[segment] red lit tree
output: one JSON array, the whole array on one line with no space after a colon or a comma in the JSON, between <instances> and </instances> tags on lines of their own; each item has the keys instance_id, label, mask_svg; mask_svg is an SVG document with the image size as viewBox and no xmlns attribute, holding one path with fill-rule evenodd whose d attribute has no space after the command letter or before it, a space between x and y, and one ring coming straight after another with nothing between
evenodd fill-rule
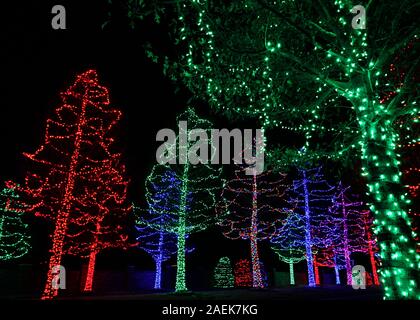
<instances>
[{"instance_id":1,"label":"red lit tree","mask_svg":"<svg viewBox=\"0 0 420 320\"><path fill-rule=\"evenodd\" d=\"M269 239L276 234L282 215L281 206L286 187L282 183L284 175L280 175L269 172L265 172L259 175L245 175L246 168L239 168L235 173L235 177L226 184L222 194L223 201L219 204L217 210L219 214L223 214L228 213L228 217L219 223L222 227L224 235L228 238L233 239L245 239L250 241L252 267L253 287L260 288L264 287L263 281L261 273L258 249L258 242Z\"/></svg>"},{"instance_id":2,"label":"red lit tree","mask_svg":"<svg viewBox=\"0 0 420 320\"><path fill-rule=\"evenodd\" d=\"M110 154L112 159L103 159L101 168L98 168L90 181L92 184L86 192L81 194L79 200L83 207L76 210L77 214L70 215L69 220L69 225L64 246L64 253L89 259L87 271L83 291L92 291L96 258L97 254L103 250L109 248L119 248L126 249L133 244L129 243L125 227L127 223L127 218L130 208L126 201L127 182L123 176L125 169L119 160L120 154Z\"/></svg>"},{"instance_id":3,"label":"red lit tree","mask_svg":"<svg viewBox=\"0 0 420 320\"><path fill-rule=\"evenodd\" d=\"M336 248L330 247L332 248L321 249L315 254L313 259L314 263L315 281L318 286L321 282L319 272L319 267L326 267L335 269L336 283L337 285L341 284L339 270L345 269L345 263L343 255L339 254L335 249Z\"/></svg>"},{"instance_id":4,"label":"red lit tree","mask_svg":"<svg viewBox=\"0 0 420 320\"><path fill-rule=\"evenodd\" d=\"M124 178L125 169L120 160L122 156L111 149L114 141L111 135L112 130L121 117L121 112L110 107L108 90L99 84L96 71L90 70L77 76L73 85L61 94L62 103L55 111L51 119L47 120L46 132L44 142L34 153L23 154L34 163L34 173L27 173L24 190L27 197L25 203L29 210L37 216L49 218L54 221L55 229L51 236L52 246L46 283L42 296L43 299L50 299L57 295L58 291L53 285L53 268L62 264L62 256L66 253L84 257L89 256L89 269L85 288L89 289L95 262L96 253L105 248L112 246L126 246L126 237L122 235L122 224L128 209L125 200L127 184Z\"/></svg>"},{"instance_id":5,"label":"red lit tree","mask_svg":"<svg viewBox=\"0 0 420 320\"><path fill-rule=\"evenodd\" d=\"M363 223L365 230L365 236L366 246L363 251L369 255L374 286L375 285L379 287L380 283L377 271L377 261L376 257L379 251L376 237L373 232L373 214L368 210L363 212L364 223Z\"/></svg>"},{"instance_id":6,"label":"red lit tree","mask_svg":"<svg viewBox=\"0 0 420 320\"><path fill-rule=\"evenodd\" d=\"M251 270L251 264L249 260L247 259L240 259L242 260L238 260L235 264L234 273L235 281L234 279L235 287L252 287L253 283L253 278Z\"/></svg>"}]
</instances>

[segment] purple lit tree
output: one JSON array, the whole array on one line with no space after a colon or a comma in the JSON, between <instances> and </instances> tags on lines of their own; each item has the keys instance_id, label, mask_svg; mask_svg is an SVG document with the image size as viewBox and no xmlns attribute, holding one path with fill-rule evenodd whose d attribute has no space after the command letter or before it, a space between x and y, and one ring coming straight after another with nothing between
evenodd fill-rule
<instances>
[{"instance_id":1,"label":"purple lit tree","mask_svg":"<svg viewBox=\"0 0 420 320\"><path fill-rule=\"evenodd\" d=\"M369 254L369 243L372 244L368 237L366 225L366 216L363 209L363 203L352 201L349 194L350 187L346 187L339 183L336 189L336 192L333 199L333 205L330 209L330 212L338 219L338 229L337 229L339 237L336 238L336 243L334 243L334 251L344 258L344 264L346 272L348 285L352 285L352 277L351 254L355 252L360 252Z\"/></svg>"},{"instance_id":2,"label":"purple lit tree","mask_svg":"<svg viewBox=\"0 0 420 320\"><path fill-rule=\"evenodd\" d=\"M361 214L361 209L362 203L350 201L347 195L348 187L343 186L340 181L337 187L333 200L333 205L330 209L331 213L340 219L338 231L341 236L336 239L339 240L335 244L335 250L343 254L347 278L347 284L352 285L352 269L350 257L352 252L363 251L366 244L364 237L365 232L364 228L363 217Z\"/></svg>"}]
</instances>

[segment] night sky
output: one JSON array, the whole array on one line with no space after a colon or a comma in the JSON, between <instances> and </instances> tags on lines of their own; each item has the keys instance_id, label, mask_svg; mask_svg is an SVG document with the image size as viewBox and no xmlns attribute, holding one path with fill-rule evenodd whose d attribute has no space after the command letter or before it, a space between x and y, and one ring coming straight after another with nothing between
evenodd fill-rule
<instances>
[{"instance_id":1,"label":"night sky","mask_svg":"<svg viewBox=\"0 0 420 320\"><path fill-rule=\"evenodd\" d=\"M163 75L160 67L145 57L142 45L146 40L158 42L164 51L166 34L153 24L145 22L132 30L121 7L117 9L107 6L107 1L59 1L67 10L67 30L52 30L51 25L51 9L57 2L43 1L21 1L11 5L0 4L1 34L0 66L2 81L0 88L1 105L0 114L0 137L2 164L0 174L0 181L11 180L22 183L30 164L22 157L22 152L33 152L43 140L46 120L60 103L59 93L72 84L77 74L88 69L97 69L100 83L110 89L111 104L123 111L124 116L117 131L119 138L117 145L123 153L130 181L128 198L141 206L145 206L143 191L144 180L155 163L155 153L158 143L154 141L158 129L176 127L176 115L186 107L191 96L184 88L178 87ZM196 248L196 252L188 257L187 264L211 269L221 256L227 255L233 258L249 258L249 246L247 241L233 241L225 239L216 227L208 231L193 235L189 238ZM30 263L46 263L50 244L47 237L53 225L42 220L31 218L33 250L23 261ZM112 264L121 266L132 265L142 268L153 269L153 260L140 250L132 249L128 252L106 252L98 256L98 268L107 267ZM205 104L197 104L199 114L213 121L216 128L233 127L238 126L214 115ZM286 264L280 264L267 246L261 245L262 260L269 266L277 265L287 270ZM114 16L103 29L109 11Z\"/></svg>"}]
</instances>

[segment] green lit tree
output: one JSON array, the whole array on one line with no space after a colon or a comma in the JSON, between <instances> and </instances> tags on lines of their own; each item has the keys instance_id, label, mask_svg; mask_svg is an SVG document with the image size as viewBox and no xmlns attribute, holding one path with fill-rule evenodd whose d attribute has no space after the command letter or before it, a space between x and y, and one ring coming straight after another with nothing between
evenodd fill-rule
<instances>
[{"instance_id":1,"label":"green lit tree","mask_svg":"<svg viewBox=\"0 0 420 320\"><path fill-rule=\"evenodd\" d=\"M214 210L217 200L217 196L223 184L221 166L209 165L202 153L197 157L198 163L191 161L193 154L198 155L200 142L192 138L195 133L194 129L202 129L201 133L208 134L212 126L211 122L198 117L193 108L189 108L178 117L179 129L178 137L168 135L168 140L161 146L166 150L156 152L159 164L155 165L146 180L146 199L149 207L148 214L165 215L165 221L161 224L159 219L155 224L145 215L139 216L138 225L146 225L157 230L177 234L177 274L175 291L187 291L185 260L187 235L202 231L215 224L217 219ZM160 198L161 192L168 192L168 196ZM186 121L185 127L180 123ZM210 147L207 140L207 149ZM168 177L168 172L172 173Z\"/></svg>"},{"instance_id":2,"label":"green lit tree","mask_svg":"<svg viewBox=\"0 0 420 320\"><path fill-rule=\"evenodd\" d=\"M229 258L227 257L222 257L219 261L215 268L214 273L214 287L219 288L230 288L234 287L234 277L231 262Z\"/></svg>"},{"instance_id":3,"label":"green lit tree","mask_svg":"<svg viewBox=\"0 0 420 320\"><path fill-rule=\"evenodd\" d=\"M365 178L370 207L375 216L375 231L379 240L382 263L381 276L386 299L408 299L419 298L417 283L419 276L419 256L415 250L415 244L406 207L410 202L401 182L400 160L396 145L407 140L413 140L410 131L419 111L416 105L418 93L414 75L419 65L417 16L418 0L391 1L362 0L355 2L348 0L321 1L297 0L272 1L268 0L242 0L225 2L214 0L174 1L154 0L144 9L154 13L155 20L170 19L170 35L176 47L175 53L167 56L148 50L149 55L164 66L164 72L173 78L182 80L193 93L209 102L212 107L230 117L258 119L262 127L274 133L289 131L302 138L307 151L303 154L294 149L280 150L269 143L267 152L276 166L323 157L352 161L356 153L361 175ZM408 44L415 47L394 65L395 58ZM396 82L386 76L392 67L402 76Z\"/></svg>"},{"instance_id":4,"label":"green lit tree","mask_svg":"<svg viewBox=\"0 0 420 320\"><path fill-rule=\"evenodd\" d=\"M0 261L8 261L20 258L24 256L29 252L30 248L29 239L30 241L29 230L29 226L24 221L25 212L23 206L16 200L20 197L16 193L14 188L6 183L6 187L0 192Z\"/></svg>"}]
</instances>

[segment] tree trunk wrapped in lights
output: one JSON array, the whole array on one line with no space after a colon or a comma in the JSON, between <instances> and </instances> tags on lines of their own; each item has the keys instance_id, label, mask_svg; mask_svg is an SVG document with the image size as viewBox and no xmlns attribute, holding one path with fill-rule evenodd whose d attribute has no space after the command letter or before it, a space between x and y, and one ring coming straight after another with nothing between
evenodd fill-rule
<instances>
[{"instance_id":1,"label":"tree trunk wrapped in lights","mask_svg":"<svg viewBox=\"0 0 420 320\"><path fill-rule=\"evenodd\" d=\"M373 284L379 287L380 283L377 271L377 260L379 260L377 256L379 249L377 243L376 237L373 232L373 220L372 213L367 210L363 212L363 216L365 233L365 238L366 244L363 251L368 254L371 266L371 270L373 279Z\"/></svg>"},{"instance_id":2,"label":"tree trunk wrapped in lights","mask_svg":"<svg viewBox=\"0 0 420 320\"><path fill-rule=\"evenodd\" d=\"M121 117L121 112L110 107L108 90L99 84L96 71L90 70L77 76L76 80L72 86L61 94L62 104L56 108L52 118L48 120L44 142L34 153L25 153L26 158L32 160L35 173L28 173L23 189L26 196L24 200L28 210L38 216L45 217L54 221L55 229L51 236L52 246L47 278L42 298L50 299L58 294L58 289L53 284L53 269L62 264L62 257L65 253L89 258L89 266L84 290L90 291L92 287L93 275L97 252L109 247L127 247L127 237L124 233L124 226L129 207L126 203L127 182L124 177L125 169L121 162L121 154L112 150L114 139L111 135L115 126Z\"/></svg>"},{"instance_id":3,"label":"tree trunk wrapped in lights","mask_svg":"<svg viewBox=\"0 0 420 320\"><path fill-rule=\"evenodd\" d=\"M167 232L163 230L156 230L147 226L138 226L137 230L139 234L137 238L139 242L139 247L148 253L153 259L155 263L155 278L154 289L162 289L162 266L164 262L170 259L173 255L177 253L177 239L176 235ZM158 216L153 218L157 220L162 218ZM164 221L160 221L159 224L163 225ZM157 222L152 220L152 223Z\"/></svg>"},{"instance_id":4,"label":"tree trunk wrapped in lights","mask_svg":"<svg viewBox=\"0 0 420 320\"><path fill-rule=\"evenodd\" d=\"M217 208L217 212L221 215L228 213L227 218L218 224L222 227L223 233L228 239L242 239L249 240L250 244L251 258L252 263L253 287L258 288L264 287L260 266L258 243L271 238L277 233L281 220L285 215L282 208L283 197L287 186L282 184L285 176L268 171L258 175L254 171L253 175L246 175L245 171L246 167L241 167L235 171L235 177L226 183L222 193L222 199Z\"/></svg>"},{"instance_id":5,"label":"tree trunk wrapped in lights","mask_svg":"<svg viewBox=\"0 0 420 320\"><path fill-rule=\"evenodd\" d=\"M266 0L244 0L225 3L208 0L188 2L182 5L150 0L148 11L163 19L170 19L171 32L178 55L164 58L149 49L149 54L161 62L168 74L183 81L196 96L202 96L216 109L234 118L256 118L265 129L290 131L305 138L309 156L315 158L346 159L352 167L361 164L361 174L365 178L370 208L375 218L375 232L378 238L382 263L381 275L385 299L419 299L419 259L407 209L411 204L401 182L400 162L397 145L404 141L414 141L410 131L420 109L416 104L419 90L414 76L418 67L418 35L416 0L407 0L402 3L394 1L360 1L357 8L352 1L338 0L330 2L304 0L275 2ZM288 152L268 150L278 166L299 162L303 156L294 150ZM387 77L388 67L394 59L412 41L415 49L394 64L401 76L395 81ZM396 91L388 100L381 99L382 92ZM283 162L283 155L294 155Z\"/></svg>"}]
</instances>

